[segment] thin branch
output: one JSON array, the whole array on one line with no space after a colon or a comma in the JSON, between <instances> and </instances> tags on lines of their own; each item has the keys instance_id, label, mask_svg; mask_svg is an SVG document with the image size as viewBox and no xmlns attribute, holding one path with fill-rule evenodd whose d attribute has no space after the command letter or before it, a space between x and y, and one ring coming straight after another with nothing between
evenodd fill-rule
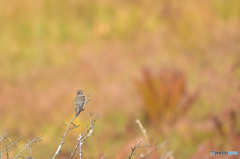
<instances>
[{"instance_id":1,"label":"thin branch","mask_svg":"<svg viewBox=\"0 0 240 159\"><path fill-rule=\"evenodd\" d=\"M165 156L163 156L159 159L166 159L170 156L172 155L173 151L168 152Z\"/></svg>"},{"instance_id":2,"label":"thin branch","mask_svg":"<svg viewBox=\"0 0 240 159\"><path fill-rule=\"evenodd\" d=\"M28 152L30 156L29 158L32 159L34 159L32 155L32 151L31 146L30 144L28 147ZM30 140L27 142L30 143Z\"/></svg>"},{"instance_id":3,"label":"thin branch","mask_svg":"<svg viewBox=\"0 0 240 159\"><path fill-rule=\"evenodd\" d=\"M7 159L9 159L9 151L11 150L7 149L6 148L6 153Z\"/></svg>"},{"instance_id":4,"label":"thin branch","mask_svg":"<svg viewBox=\"0 0 240 159\"><path fill-rule=\"evenodd\" d=\"M129 159L132 159L130 158L134 155L135 156L139 156L135 153L136 149L143 147L150 147L150 145L149 144L143 145L141 146L140 144L143 140L145 138L142 138L142 139L138 141L134 147L133 149L131 146L132 151L130 155L129 157L128 155Z\"/></svg>"},{"instance_id":5,"label":"thin branch","mask_svg":"<svg viewBox=\"0 0 240 159\"><path fill-rule=\"evenodd\" d=\"M2 159L2 154L5 150L6 152L7 157L9 153L8 149L15 144L21 139L23 138L23 136L21 137L10 145L9 146L5 146L7 147L3 150L2 149L0 156L1 154L1 159Z\"/></svg>"},{"instance_id":6,"label":"thin branch","mask_svg":"<svg viewBox=\"0 0 240 159\"><path fill-rule=\"evenodd\" d=\"M87 95L87 99L86 103L90 101L91 101L91 98L90 100L89 95Z\"/></svg>"},{"instance_id":7,"label":"thin branch","mask_svg":"<svg viewBox=\"0 0 240 159\"><path fill-rule=\"evenodd\" d=\"M20 156L19 157L24 158L33 159L30 157L24 156Z\"/></svg>"},{"instance_id":8,"label":"thin branch","mask_svg":"<svg viewBox=\"0 0 240 159\"><path fill-rule=\"evenodd\" d=\"M163 146L166 142L167 141L165 141L159 145L158 144L158 140L157 140L155 148L149 151L144 155L145 154L141 154L141 158L144 159L145 158L158 149ZM136 122L139 126L143 134L147 141L147 144L149 144L148 135L147 137L146 128L145 130L140 120L138 119L137 118Z\"/></svg>"},{"instance_id":9,"label":"thin branch","mask_svg":"<svg viewBox=\"0 0 240 159\"><path fill-rule=\"evenodd\" d=\"M81 147L83 143L84 142L80 142L82 141L80 140L82 136L81 137L81 132L79 135L79 143L80 141L79 148L79 153L80 159L82 159L82 154Z\"/></svg>"},{"instance_id":10,"label":"thin branch","mask_svg":"<svg viewBox=\"0 0 240 159\"><path fill-rule=\"evenodd\" d=\"M88 138L86 137L92 136L92 133L95 127L94 124L99 117L100 117L98 113L97 116L93 121L92 118L93 113L90 113L90 125L89 127L83 135L80 134L78 139L78 143L75 148L70 158L71 159L72 159L76 152L78 147L82 145L79 144L81 144ZM80 154L81 156L81 152L80 150Z\"/></svg>"},{"instance_id":11,"label":"thin branch","mask_svg":"<svg viewBox=\"0 0 240 159\"><path fill-rule=\"evenodd\" d=\"M5 138L6 140L6 135L8 132L7 130L1 139L0 140L0 144Z\"/></svg>"},{"instance_id":12,"label":"thin branch","mask_svg":"<svg viewBox=\"0 0 240 159\"><path fill-rule=\"evenodd\" d=\"M149 151L144 155L141 155L141 158L144 159L145 158L152 153L161 147L165 144L166 144L166 141L164 141L164 142L158 145L156 143L157 147L156 145L155 148ZM158 142L157 141L157 143L158 143Z\"/></svg>"},{"instance_id":13,"label":"thin branch","mask_svg":"<svg viewBox=\"0 0 240 159\"><path fill-rule=\"evenodd\" d=\"M70 152L72 156L72 152L70 148L68 147L69 152L70 150Z\"/></svg>"},{"instance_id":14,"label":"thin branch","mask_svg":"<svg viewBox=\"0 0 240 159\"><path fill-rule=\"evenodd\" d=\"M40 142L43 140L41 138L42 136L38 137L37 137L30 142L28 142L26 146L22 149L16 157L13 158L15 159L20 156L21 153L33 143L36 142Z\"/></svg>"},{"instance_id":15,"label":"thin branch","mask_svg":"<svg viewBox=\"0 0 240 159\"><path fill-rule=\"evenodd\" d=\"M69 124L65 123L66 126L67 124L67 128L63 136L62 137L61 143L59 145L58 143L58 148L54 155L52 159L54 159L59 153L63 144L64 144L64 140L66 135L68 131L68 130L72 129L76 127L74 123L74 127L70 127L70 126L75 119L76 117L75 115L74 117Z\"/></svg>"}]
</instances>

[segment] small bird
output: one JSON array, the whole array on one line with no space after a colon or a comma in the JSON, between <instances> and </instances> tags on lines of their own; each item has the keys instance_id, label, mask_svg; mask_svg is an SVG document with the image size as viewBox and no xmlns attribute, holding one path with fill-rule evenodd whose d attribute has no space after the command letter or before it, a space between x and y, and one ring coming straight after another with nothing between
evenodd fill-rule
<instances>
[{"instance_id":1,"label":"small bird","mask_svg":"<svg viewBox=\"0 0 240 159\"><path fill-rule=\"evenodd\" d=\"M84 110L84 109L86 102L86 98L82 91L80 90L78 90L77 93L77 95L75 99L75 107L76 115L75 116L77 117L79 115L82 110Z\"/></svg>"}]
</instances>

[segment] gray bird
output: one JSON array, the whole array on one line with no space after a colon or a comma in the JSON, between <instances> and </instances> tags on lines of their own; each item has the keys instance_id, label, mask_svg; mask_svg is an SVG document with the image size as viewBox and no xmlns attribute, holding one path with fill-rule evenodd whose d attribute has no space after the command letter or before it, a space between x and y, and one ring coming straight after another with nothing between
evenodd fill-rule
<instances>
[{"instance_id":1,"label":"gray bird","mask_svg":"<svg viewBox=\"0 0 240 159\"><path fill-rule=\"evenodd\" d=\"M75 99L75 106L76 116L75 114L76 118L80 113L83 109L84 111L84 107L86 103L86 98L82 91L80 90L78 90L77 93L77 95Z\"/></svg>"}]
</instances>

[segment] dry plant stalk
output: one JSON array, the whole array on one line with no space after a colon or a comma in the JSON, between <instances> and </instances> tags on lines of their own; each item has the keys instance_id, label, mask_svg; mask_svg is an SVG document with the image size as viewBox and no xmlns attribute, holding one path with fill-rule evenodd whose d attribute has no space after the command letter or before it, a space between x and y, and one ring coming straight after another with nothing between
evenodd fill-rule
<instances>
[{"instance_id":1,"label":"dry plant stalk","mask_svg":"<svg viewBox=\"0 0 240 159\"><path fill-rule=\"evenodd\" d=\"M143 147L150 147L151 145L149 143L148 137L146 132L146 128L145 130L140 120L138 119L137 118L136 122L139 126L142 132L145 137L146 139L147 137L147 143L146 145L142 145L142 147L140 144L143 140L145 138L143 138L137 142L135 146L133 147L135 148L131 148L132 150L131 155L130 153L129 159L131 159L131 157L135 155L135 156L139 156L134 152L136 151L136 149ZM141 154L140 157L143 159L145 158L155 151L161 147L165 144L166 144L166 141L165 141L160 144L159 145L157 140L156 144L155 148L154 148L146 153L147 154ZM171 153L174 151L171 151L169 152L164 156L161 158L165 159L169 156L173 154Z\"/></svg>"}]
</instances>

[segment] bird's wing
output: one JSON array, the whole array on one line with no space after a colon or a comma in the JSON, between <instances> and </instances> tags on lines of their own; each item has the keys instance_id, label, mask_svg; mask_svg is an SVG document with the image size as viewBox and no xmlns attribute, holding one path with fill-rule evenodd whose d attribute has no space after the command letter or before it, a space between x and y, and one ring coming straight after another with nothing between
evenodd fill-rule
<instances>
[{"instance_id":1,"label":"bird's wing","mask_svg":"<svg viewBox=\"0 0 240 159\"><path fill-rule=\"evenodd\" d=\"M82 96L84 103L86 102L86 98L85 95L82 95Z\"/></svg>"},{"instance_id":2,"label":"bird's wing","mask_svg":"<svg viewBox=\"0 0 240 159\"><path fill-rule=\"evenodd\" d=\"M82 106L84 102L83 98L82 100L82 95L79 99L79 97L76 97L75 102L75 106L82 107Z\"/></svg>"},{"instance_id":3,"label":"bird's wing","mask_svg":"<svg viewBox=\"0 0 240 159\"><path fill-rule=\"evenodd\" d=\"M82 95L82 107L84 108L86 103L86 99L85 95Z\"/></svg>"},{"instance_id":4,"label":"bird's wing","mask_svg":"<svg viewBox=\"0 0 240 159\"><path fill-rule=\"evenodd\" d=\"M75 99L75 107L77 104L77 96Z\"/></svg>"}]
</instances>

